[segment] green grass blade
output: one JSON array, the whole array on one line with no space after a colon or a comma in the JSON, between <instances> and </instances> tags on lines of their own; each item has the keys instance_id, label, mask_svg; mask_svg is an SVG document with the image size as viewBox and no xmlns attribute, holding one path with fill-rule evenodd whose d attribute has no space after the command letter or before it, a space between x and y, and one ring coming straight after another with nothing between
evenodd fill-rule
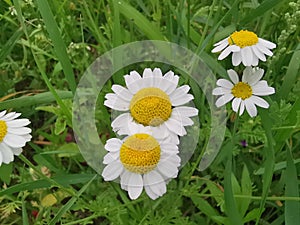
<instances>
[{"instance_id":1,"label":"green grass blade","mask_svg":"<svg viewBox=\"0 0 300 225\"><path fill-rule=\"evenodd\" d=\"M22 219L23 225L29 225L28 215L26 207L26 201L24 197L23 196L22 203Z\"/></svg>"},{"instance_id":2,"label":"green grass blade","mask_svg":"<svg viewBox=\"0 0 300 225\"><path fill-rule=\"evenodd\" d=\"M230 224L241 225L243 224L242 219L238 210L237 207L236 201L235 201L233 193L232 178L232 160L231 153L230 156L228 158L225 170L224 177L224 196L226 211L227 214L230 222ZM230 149L233 149L233 145L232 148Z\"/></svg>"},{"instance_id":3,"label":"green grass blade","mask_svg":"<svg viewBox=\"0 0 300 225\"><path fill-rule=\"evenodd\" d=\"M48 188L52 185L48 180L44 179L40 179L35 181L24 183L19 184L9 187L6 189L0 191L0 196L8 195L19 192L27 190L29 191L41 188ZM72 184L85 183L87 182L95 176L94 174L70 174L66 175L58 175L54 177L51 178L52 180L62 186L66 186Z\"/></svg>"},{"instance_id":4,"label":"green grass blade","mask_svg":"<svg viewBox=\"0 0 300 225\"><path fill-rule=\"evenodd\" d=\"M70 88L73 94L74 92L75 94L76 86L75 77L73 71L71 63L66 50L66 46L63 40L56 22L54 18L53 14L47 0L37 0L37 5L42 17L45 24L50 37L53 43L55 51L64 71L65 77L68 82Z\"/></svg>"},{"instance_id":5,"label":"green grass blade","mask_svg":"<svg viewBox=\"0 0 300 225\"><path fill-rule=\"evenodd\" d=\"M27 107L35 105L46 104L53 102L56 100L52 93L50 92L43 92L45 93L41 93L31 96L24 96L17 98L0 102L0 110L8 109L10 108L14 108ZM66 99L73 98L73 96L72 92L68 91L56 91L60 99Z\"/></svg>"},{"instance_id":6,"label":"green grass blade","mask_svg":"<svg viewBox=\"0 0 300 225\"><path fill-rule=\"evenodd\" d=\"M89 186L92 182L98 175L97 174L93 176L86 185L81 188L76 195L71 198L58 212L55 216L50 222L49 225L54 225L59 221L63 214L67 212L74 204L76 201L80 196Z\"/></svg>"},{"instance_id":7,"label":"green grass blade","mask_svg":"<svg viewBox=\"0 0 300 225\"><path fill-rule=\"evenodd\" d=\"M265 168L265 173L264 171L262 182L263 180L263 191L259 209L260 211L259 216L256 221L256 225L258 225L260 220L260 218L264 210L264 206L268 195L269 190L272 180L275 162L274 147L274 142L272 134L272 123L267 110L261 109L259 109L259 114L261 117L262 124L266 134L267 138L267 146L263 149L265 157L265 164L264 162Z\"/></svg>"},{"instance_id":8,"label":"green grass blade","mask_svg":"<svg viewBox=\"0 0 300 225\"><path fill-rule=\"evenodd\" d=\"M286 177L286 181L285 196L288 197L299 197L299 190L297 174L296 166L295 165L292 158L292 154L291 149L287 149L287 160ZM285 224L287 225L291 225L298 224L300 220L300 202L298 201L292 201L286 200L285 203Z\"/></svg>"},{"instance_id":9,"label":"green grass blade","mask_svg":"<svg viewBox=\"0 0 300 225\"><path fill-rule=\"evenodd\" d=\"M284 77L284 79L280 89L278 93L279 98L282 99L287 97L290 92L292 88L295 84L297 80L297 77L299 77L300 59L300 44L298 44L298 45L294 51L294 52L290 61L289 64L287 71Z\"/></svg>"},{"instance_id":10,"label":"green grass blade","mask_svg":"<svg viewBox=\"0 0 300 225\"><path fill-rule=\"evenodd\" d=\"M145 16L133 7L125 2L125 1L120 0L119 2L118 0L118 5L120 12L121 13L128 19L133 21L136 26L150 39L155 40L164 40L166 39L161 33L157 27L152 24Z\"/></svg>"},{"instance_id":11,"label":"green grass blade","mask_svg":"<svg viewBox=\"0 0 300 225\"><path fill-rule=\"evenodd\" d=\"M254 20L259 17L260 17L265 13L273 8L278 4L280 3L289 2L285 0L265 0L256 8L252 10L250 10L250 12L244 16L245 17L241 20L241 24L244 25Z\"/></svg>"},{"instance_id":12,"label":"green grass blade","mask_svg":"<svg viewBox=\"0 0 300 225\"><path fill-rule=\"evenodd\" d=\"M9 54L17 42L23 34L24 33L22 29L20 27L10 38L1 49L0 54L0 62L2 62Z\"/></svg>"}]
</instances>

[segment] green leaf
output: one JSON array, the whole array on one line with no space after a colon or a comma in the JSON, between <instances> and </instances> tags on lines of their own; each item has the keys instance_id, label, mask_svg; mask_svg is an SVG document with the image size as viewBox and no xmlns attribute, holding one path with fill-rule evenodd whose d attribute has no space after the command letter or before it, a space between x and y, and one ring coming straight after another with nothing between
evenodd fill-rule
<instances>
[{"instance_id":1,"label":"green leaf","mask_svg":"<svg viewBox=\"0 0 300 225\"><path fill-rule=\"evenodd\" d=\"M233 194L232 179L232 157L228 157L228 158L225 170L224 179L224 197L225 201L226 213L227 214L229 218L230 224L240 225L244 224L242 223L242 219L237 208L237 205Z\"/></svg>"},{"instance_id":2,"label":"green leaf","mask_svg":"<svg viewBox=\"0 0 300 225\"><path fill-rule=\"evenodd\" d=\"M252 210L248 213L246 215L243 219L244 224L245 223L256 219L260 214L260 209L258 208L256 208Z\"/></svg>"},{"instance_id":3,"label":"green leaf","mask_svg":"<svg viewBox=\"0 0 300 225\"><path fill-rule=\"evenodd\" d=\"M59 134L63 133L66 128L67 123L65 118L63 117L58 117L55 123L55 128L54 133L57 135L61 135Z\"/></svg>"},{"instance_id":4,"label":"green leaf","mask_svg":"<svg viewBox=\"0 0 300 225\"><path fill-rule=\"evenodd\" d=\"M52 93L50 92L46 92L38 94L31 96L24 96L17 98L9 100L3 101L5 102L0 102L0 110L2 110L12 108L16 108L27 107L35 105L45 104L53 102L56 100ZM58 96L62 99L74 98L71 92L69 91L57 91Z\"/></svg>"},{"instance_id":5,"label":"green leaf","mask_svg":"<svg viewBox=\"0 0 300 225\"><path fill-rule=\"evenodd\" d=\"M286 181L285 196L290 197L299 197L299 185L296 167L294 163L293 164L292 154L290 149L288 149L287 152L287 160L286 177ZM285 224L288 225L294 225L299 223L300 219L300 202L298 201L294 201L286 200L285 205Z\"/></svg>"},{"instance_id":6,"label":"green leaf","mask_svg":"<svg viewBox=\"0 0 300 225\"><path fill-rule=\"evenodd\" d=\"M123 15L125 17L130 20L132 20L135 25L150 39L155 40L165 40L165 38L161 33L159 29L157 29L157 26L155 26L141 13L133 7L124 1L120 0L118 2L118 6L120 11Z\"/></svg>"},{"instance_id":7,"label":"green leaf","mask_svg":"<svg viewBox=\"0 0 300 225\"><path fill-rule=\"evenodd\" d=\"M20 39L24 32L23 31L20 27L10 38L1 49L0 54L0 63L8 56L15 45L19 39Z\"/></svg>"},{"instance_id":8,"label":"green leaf","mask_svg":"<svg viewBox=\"0 0 300 225\"><path fill-rule=\"evenodd\" d=\"M200 196L195 195L191 195L191 199L197 208L206 215L210 218L212 218L214 216L219 216L219 215L215 209L205 200Z\"/></svg>"},{"instance_id":9,"label":"green leaf","mask_svg":"<svg viewBox=\"0 0 300 225\"><path fill-rule=\"evenodd\" d=\"M244 195L249 196L249 199L243 198L245 199L240 199L242 200L240 203L241 206L240 211L242 216L244 216L248 208L251 201L250 197L252 196L252 184L250 176L246 165L245 164L242 172L241 183L241 194Z\"/></svg>"},{"instance_id":10,"label":"green leaf","mask_svg":"<svg viewBox=\"0 0 300 225\"><path fill-rule=\"evenodd\" d=\"M0 191L0 196L7 195L27 190L33 190L41 188L48 188L52 185L51 184L48 180L44 179L40 179L35 181L24 183L19 184L9 187L6 189ZM62 186L66 186L72 184L85 183L92 179L95 175L96 174L70 174L66 175L59 175L52 178L55 182L59 183Z\"/></svg>"},{"instance_id":11,"label":"green leaf","mask_svg":"<svg viewBox=\"0 0 300 225\"><path fill-rule=\"evenodd\" d=\"M73 94L74 93L76 89L76 85L75 78L70 60L67 53L65 44L63 40L60 32L50 7L47 0L37 0L37 5L42 17L45 24L50 37L53 43L56 54L62 66L66 79L67 80L71 90Z\"/></svg>"},{"instance_id":12,"label":"green leaf","mask_svg":"<svg viewBox=\"0 0 300 225\"><path fill-rule=\"evenodd\" d=\"M280 3L287 2L286 0L266 0L262 2L258 7L254 9L249 11L249 13L245 15L241 22L242 25L244 25L250 22L255 20L256 18L260 17L265 13L273 8L278 4Z\"/></svg>"},{"instance_id":13,"label":"green leaf","mask_svg":"<svg viewBox=\"0 0 300 225\"><path fill-rule=\"evenodd\" d=\"M0 167L0 180L1 180L7 184L10 184L12 171L13 167L13 162L12 162L8 164L4 164L4 162Z\"/></svg>"}]
</instances>

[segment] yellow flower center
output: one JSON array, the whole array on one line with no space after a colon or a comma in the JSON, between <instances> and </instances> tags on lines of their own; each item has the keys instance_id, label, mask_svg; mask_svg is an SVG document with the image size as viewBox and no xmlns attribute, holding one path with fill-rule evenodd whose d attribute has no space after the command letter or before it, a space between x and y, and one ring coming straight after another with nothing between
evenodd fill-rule
<instances>
[{"instance_id":1,"label":"yellow flower center","mask_svg":"<svg viewBox=\"0 0 300 225\"><path fill-rule=\"evenodd\" d=\"M250 85L246 83L242 82L237 82L239 83L235 84L231 91L231 93L235 96L233 97L240 98L243 100L244 100L252 96L252 89Z\"/></svg>"},{"instance_id":2,"label":"yellow flower center","mask_svg":"<svg viewBox=\"0 0 300 225\"><path fill-rule=\"evenodd\" d=\"M157 126L161 124L169 118L171 114L172 110L172 105L169 96L159 88L149 87L151 88L144 88L137 92L133 97L130 103L130 112L132 116L137 122L146 126L150 125L151 126Z\"/></svg>"},{"instance_id":3,"label":"yellow flower center","mask_svg":"<svg viewBox=\"0 0 300 225\"><path fill-rule=\"evenodd\" d=\"M122 145L120 151L120 160L126 169L134 173L144 174L154 169L158 163L160 158L160 153L161 151L160 146L156 139L148 134L138 133L128 137Z\"/></svg>"},{"instance_id":4,"label":"yellow flower center","mask_svg":"<svg viewBox=\"0 0 300 225\"><path fill-rule=\"evenodd\" d=\"M0 141L1 143L7 133L7 125L5 121L0 120Z\"/></svg>"},{"instance_id":5,"label":"yellow flower center","mask_svg":"<svg viewBox=\"0 0 300 225\"><path fill-rule=\"evenodd\" d=\"M249 46L256 45L254 44L258 43L258 39L257 35L253 32L251 32L247 30L243 30L239 31L235 31L233 34L232 33L228 39L229 46L230 45L236 45L242 48Z\"/></svg>"}]
</instances>

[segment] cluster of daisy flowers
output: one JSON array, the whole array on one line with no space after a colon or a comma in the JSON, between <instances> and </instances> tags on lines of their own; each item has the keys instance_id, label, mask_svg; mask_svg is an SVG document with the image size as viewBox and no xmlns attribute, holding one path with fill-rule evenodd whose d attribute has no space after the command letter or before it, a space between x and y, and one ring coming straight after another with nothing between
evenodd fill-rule
<instances>
[{"instance_id":1,"label":"cluster of daisy flowers","mask_svg":"<svg viewBox=\"0 0 300 225\"><path fill-rule=\"evenodd\" d=\"M246 110L251 117L255 117L257 114L257 106L264 108L269 108L269 103L259 96L267 96L275 93L275 89L268 86L267 81L261 79L264 74L264 70L257 67L260 59L262 61L266 61L266 55L271 56L274 54L270 50L275 48L276 44L258 37L255 33L247 30L242 30L240 31L236 31L226 38L213 45L216 46L212 49L212 53L221 52L217 60L222 60L232 53L232 62L233 66L237 66L242 63L246 67L243 72L242 78L240 79L237 73L231 69L227 71L230 81L225 79L219 79L216 83L218 87L215 88L212 93L214 95L220 96L215 103L217 107L224 105L232 100L232 109L240 115Z\"/></svg>"},{"instance_id":2,"label":"cluster of daisy flowers","mask_svg":"<svg viewBox=\"0 0 300 225\"><path fill-rule=\"evenodd\" d=\"M122 113L114 119L111 124L113 131L124 138L112 138L107 141L104 147L108 152L103 159L103 164L106 165L102 173L104 180L109 181L119 179L122 189L126 190L131 199L137 199L141 194L144 189L147 194L151 199L155 199L166 193L166 186L172 177L176 179L181 161L179 154L179 137L183 136L187 134L185 127L193 125L192 117L197 115L198 111L196 108L184 105L195 98L189 92L190 87L186 85L178 87L179 76L170 71L163 75L161 70L157 68L153 70L146 68L143 72L142 77L137 71L132 71L127 75L124 76L126 87L121 86L116 84L112 86L113 93L106 94L104 105Z\"/></svg>"},{"instance_id":3,"label":"cluster of daisy flowers","mask_svg":"<svg viewBox=\"0 0 300 225\"><path fill-rule=\"evenodd\" d=\"M12 112L6 113L8 112L5 110L0 112L0 167L3 163L8 164L14 160L14 156L20 155L22 151L22 147L24 147L26 143L30 141L32 137L30 134L32 129L25 127L31 123L28 119L19 119L21 113Z\"/></svg>"}]
</instances>

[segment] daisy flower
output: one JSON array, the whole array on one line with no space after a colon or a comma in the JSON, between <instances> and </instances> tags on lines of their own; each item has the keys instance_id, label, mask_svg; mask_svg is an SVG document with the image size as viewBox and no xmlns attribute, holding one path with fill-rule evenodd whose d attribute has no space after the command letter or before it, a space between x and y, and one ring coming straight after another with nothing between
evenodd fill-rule
<instances>
[{"instance_id":1,"label":"daisy flower","mask_svg":"<svg viewBox=\"0 0 300 225\"><path fill-rule=\"evenodd\" d=\"M215 103L217 107L224 105L233 99L232 103L232 107L233 111L238 112L239 110L239 115L243 114L245 108L250 116L253 117L257 115L256 105L264 108L268 108L269 104L265 100L257 96L265 96L270 95L275 93L275 89L268 86L267 81L263 80L260 80L264 74L264 70L259 68L246 67L243 72L242 81L240 81L237 73L232 69L227 71L228 74L231 80L231 82L225 79L220 79L216 82L219 87L213 89L212 95L221 95Z\"/></svg>"},{"instance_id":2,"label":"daisy flower","mask_svg":"<svg viewBox=\"0 0 300 225\"><path fill-rule=\"evenodd\" d=\"M19 155L22 151L22 147L25 147L26 142L30 141L32 136L30 135L31 129L27 127L24 127L31 123L28 119L17 119L22 113L11 112L6 114L6 110L0 112L0 167L3 163L8 164L14 160L14 155Z\"/></svg>"},{"instance_id":3,"label":"daisy flower","mask_svg":"<svg viewBox=\"0 0 300 225\"><path fill-rule=\"evenodd\" d=\"M186 135L186 131L184 127L193 125L193 121L189 118L198 115L198 110L192 107L182 106L190 101L194 98L192 94L187 94L190 88L187 84L177 88L179 77L180 76L174 75L174 72L170 71L163 75L160 69L156 67L153 71L147 67L144 71L142 76L135 71L131 71L129 75L124 76L127 88L117 85L111 86L114 93L110 93L105 96L106 100L103 104L112 109L125 112L118 116L112 123L112 129L120 135L128 134L133 124L137 123L146 126L151 126L151 128L162 136L166 137L171 133L181 136Z\"/></svg>"},{"instance_id":4,"label":"daisy flower","mask_svg":"<svg viewBox=\"0 0 300 225\"><path fill-rule=\"evenodd\" d=\"M243 30L239 31L236 31L226 38L214 44L215 48L211 50L213 53L222 51L217 60L222 60L228 56L232 51L232 64L235 66L239 65L242 62L244 66L257 66L259 61L266 61L265 55L272 56L273 54L270 49L276 48L276 44L258 37L255 33L247 30Z\"/></svg>"},{"instance_id":5,"label":"daisy flower","mask_svg":"<svg viewBox=\"0 0 300 225\"><path fill-rule=\"evenodd\" d=\"M161 139L146 129L141 129L139 133L131 134L122 140L117 138L112 138L107 141L104 147L108 152L105 156L103 162L106 166L103 171L102 175L105 181L111 181L120 177L121 188L127 191L131 199L137 199L144 189L149 197L154 200L166 193L166 183L172 178L177 178L178 170L181 161L178 155L178 146L172 142L167 141L167 139Z\"/></svg>"}]
</instances>

